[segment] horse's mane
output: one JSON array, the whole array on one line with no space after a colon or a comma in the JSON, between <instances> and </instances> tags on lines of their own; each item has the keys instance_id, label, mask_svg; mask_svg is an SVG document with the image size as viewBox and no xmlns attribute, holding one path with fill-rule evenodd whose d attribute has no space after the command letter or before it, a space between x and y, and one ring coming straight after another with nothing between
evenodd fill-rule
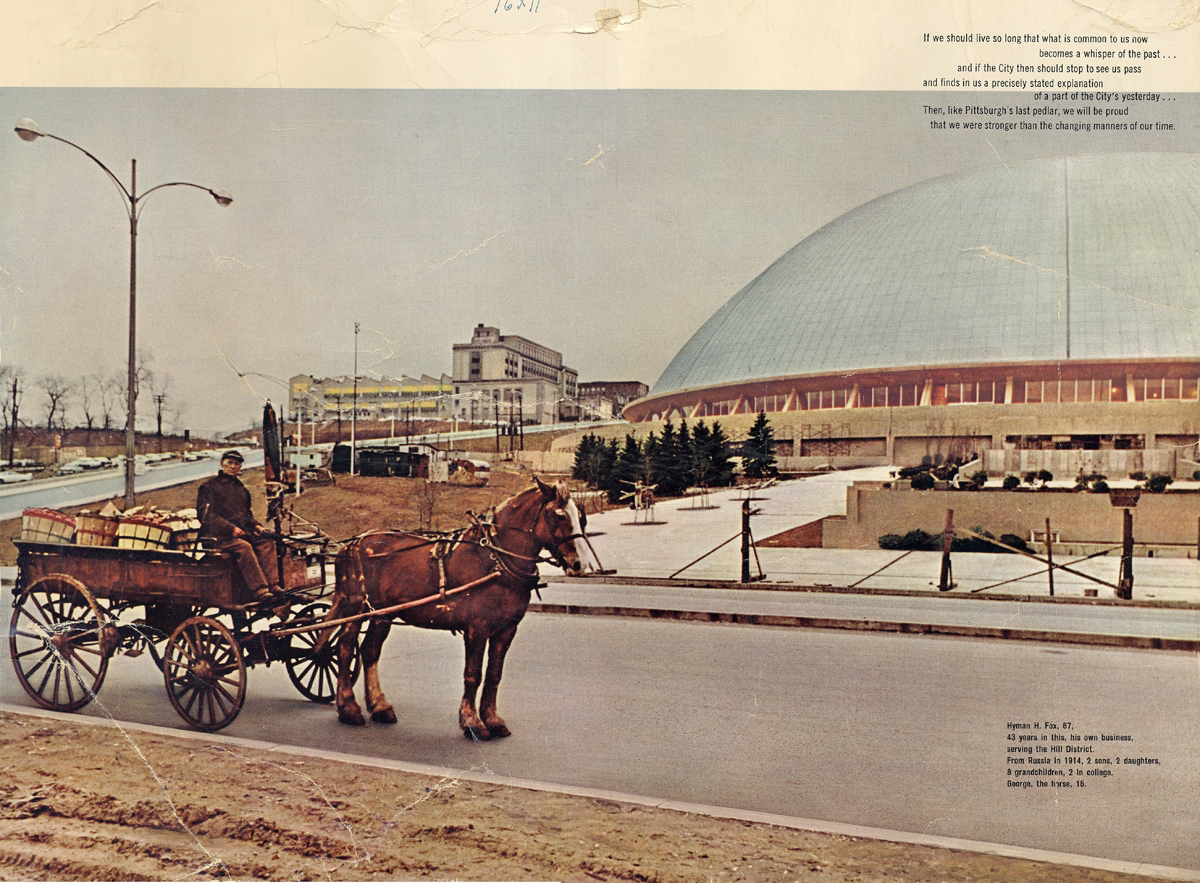
<instances>
[{"instance_id":1,"label":"horse's mane","mask_svg":"<svg viewBox=\"0 0 1200 883\"><path fill-rule=\"evenodd\" d=\"M535 485L511 496L491 510L497 516L503 511L514 511L524 505L525 501L521 499L535 493L540 499L543 493L542 482L538 481ZM559 481L551 485L545 485L554 489L559 506L565 506L570 499L570 490L565 482Z\"/></svg>"}]
</instances>

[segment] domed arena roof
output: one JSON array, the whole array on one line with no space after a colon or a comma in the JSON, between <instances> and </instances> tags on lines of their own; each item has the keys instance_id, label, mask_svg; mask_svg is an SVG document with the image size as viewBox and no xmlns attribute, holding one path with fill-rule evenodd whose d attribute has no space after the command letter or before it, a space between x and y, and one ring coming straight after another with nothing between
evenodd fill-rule
<instances>
[{"instance_id":1,"label":"domed arena roof","mask_svg":"<svg viewBox=\"0 0 1200 883\"><path fill-rule=\"evenodd\" d=\"M1200 155L1136 153L1046 158L980 173L942 177L880 197L849 212L805 238L740 291L708 320L675 356L650 393L651 397L678 390L775 377L948 364L1199 356L1200 347Z\"/></svg>"}]
</instances>

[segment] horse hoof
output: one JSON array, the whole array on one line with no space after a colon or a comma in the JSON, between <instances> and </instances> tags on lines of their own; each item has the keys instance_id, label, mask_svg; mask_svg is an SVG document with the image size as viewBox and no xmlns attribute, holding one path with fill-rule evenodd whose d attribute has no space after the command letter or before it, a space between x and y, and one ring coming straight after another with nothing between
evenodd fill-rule
<instances>
[{"instance_id":1,"label":"horse hoof","mask_svg":"<svg viewBox=\"0 0 1200 883\"><path fill-rule=\"evenodd\" d=\"M393 709L390 707L375 710L371 716L372 721L383 724L393 724L397 723L397 717Z\"/></svg>"},{"instance_id":2,"label":"horse hoof","mask_svg":"<svg viewBox=\"0 0 1200 883\"><path fill-rule=\"evenodd\" d=\"M492 734L487 727L479 726L477 727L463 727L463 731L465 738L475 741L487 741L492 738Z\"/></svg>"}]
</instances>

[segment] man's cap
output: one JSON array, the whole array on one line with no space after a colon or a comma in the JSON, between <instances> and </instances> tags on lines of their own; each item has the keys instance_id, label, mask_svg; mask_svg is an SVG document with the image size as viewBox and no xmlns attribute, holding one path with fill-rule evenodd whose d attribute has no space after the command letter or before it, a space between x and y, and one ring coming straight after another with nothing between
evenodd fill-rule
<instances>
[{"instance_id":1,"label":"man's cap","mask_svg":"<svg viewBox=\"0 0 1200 883\"><path fill-rule=\"evenodd\" d=\"M241 463L245 461L241 453L237 449L232 449L227 451L222 455L221 460L223 462L227 460L232 460Z\"/></svg>"}]
</instances>

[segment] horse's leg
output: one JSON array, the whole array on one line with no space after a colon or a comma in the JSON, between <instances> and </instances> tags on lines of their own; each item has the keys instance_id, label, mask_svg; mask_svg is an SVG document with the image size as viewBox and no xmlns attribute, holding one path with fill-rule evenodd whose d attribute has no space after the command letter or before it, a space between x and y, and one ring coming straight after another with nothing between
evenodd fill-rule
<instances>
[{"instance_id":1,"label":"horse's leg","mask_svg":"<svg viewBox=\"0 0 1200 883\"><path fill-rule=\"evenodd\" d=\"M468 625L464 630L465 659L464 680L464 694L460 705L459 722L465 736L477 740L487 740L491 738L491 733L478 716L475 705L476 696L480 683L487 637L476 626Z\"/></svg>"},{"instance_id":2,"label":"horse's leg","mask_svg":"<svg viewBox=\"0 0 1200 883\"><path fill-rule=\"evenodd\" d=\"M505 656L514 637L518 626L514 625L490 637L487 667L480 702L480 712L483 722L493 737L502 737L510 735L510 731L497 713L496 704L498 687L501 679Z\"/></svg>"},{"instance_id":3,"label":"horse's leg","mask_svg":"<svg viewBox=\"0 0 1200 883\"><path fill-rule=\"evenodd\" d=\"M365 720L360 707L354 697L351 675L354 658L358 650L358 638L361 622L353 622L344 626L337 640L338 670L338 686L335 698L339 721L345 724L356 726L365 726Z\"/></svg>"},{"instance_id":4,"label":"horse's leg","mask_svg":"<svg viewBox=\"0 0 1200 883\"><path fill-rule=\"evenodd\" d=\"M379 723L392 724L398 722L393 707L388 703L380 686L378 671L378 663L383 643L390 631L391 624L388 620L375 619L370 622L361 646L361 660L364 671L366 705L372 720Z\"/></svg>"}]
</instances>

